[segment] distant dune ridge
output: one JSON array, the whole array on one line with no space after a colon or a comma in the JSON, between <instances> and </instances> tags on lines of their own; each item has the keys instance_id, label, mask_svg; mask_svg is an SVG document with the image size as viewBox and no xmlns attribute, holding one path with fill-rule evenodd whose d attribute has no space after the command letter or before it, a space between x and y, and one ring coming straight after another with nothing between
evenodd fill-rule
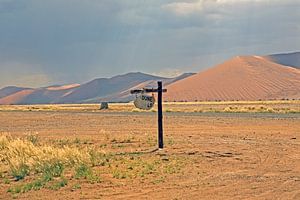
<instances>
[{"instance_id":1,"label":"distant dune ridge","mask_svg":"<svg viewBox=\"0 0 300 200\"><path fill-rule=\"evenodd\" d=\"M83 84L60 85L34 89L32 88L22 88L10 86L0 90L0 104L42 104L65 103L97 103L102 101L115 102L127 102L133 100L134 96L130 94L130 90L136 88L151 87L155 87L158 80L162 80L165 86L194 74L192 73L187 73L174 78L167 78L149 75L143 73L137 72L135 73L130 73L109 78L99 78Z\"/></svg>"},{"instance_id":2,"label":"distant dune ridge","mask_svg":"<svg viewBox=\"0 0 300 200\"><path fill-rule=\"evenodd\" d=\"M215 101L248 100L296 99L300 99L300 52L295 53L281 54L276 54L268 56L238 56L216 66L196 74L192 73L186 73L180 76L173 78L167 78L150 75L138 72L121 75L110 78L99 78L83 84L59 85L40 88L24 88L11 86L0 89L0 104L38 104L61 103L97 103L102 101L115 102L127 102L133 100L134 96L130 94L130 90L139 88L150 87L156 87L157 80L162 80L164 85L169 90L164 95L164 101Z\"/></svg>"},{"instance_id":3,"label":"distant dune ridge","mask_svg":"<svg viewBox=\"0 0 300 200\"><path fill-rule=\"evenodd\" d=\"M12 86L9 86L1 89L0 90L0 99L2 98L18 92L24 90L28 88L24 88Z\"/></svg>"}]
</instances>

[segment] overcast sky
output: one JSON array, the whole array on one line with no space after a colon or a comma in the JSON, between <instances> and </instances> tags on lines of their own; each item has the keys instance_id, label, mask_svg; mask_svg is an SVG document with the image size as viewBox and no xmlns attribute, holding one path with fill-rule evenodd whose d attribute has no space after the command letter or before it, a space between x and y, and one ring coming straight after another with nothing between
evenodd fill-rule
<instances>
[{"instance_id":1,"label":"overcast sky","mask_svg":"<svg viewBox=\"0 0 300 200\"><path fill-rule=\"evenodd\" d=\"M300 0L173 0L26 0L0 0L0 87L11 85L18 85L34 87L54 84L77 83L82 83L98 77L108 77L133 71L164 75L174 75L184 72L197 72L237 55L263 55L276 53L300 51Z\"/></svg>"}]
</instances>

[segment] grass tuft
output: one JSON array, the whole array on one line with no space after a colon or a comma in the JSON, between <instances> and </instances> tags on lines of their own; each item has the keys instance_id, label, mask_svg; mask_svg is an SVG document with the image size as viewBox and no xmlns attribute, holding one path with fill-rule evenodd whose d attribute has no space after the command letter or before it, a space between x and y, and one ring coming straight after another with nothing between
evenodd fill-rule
<instances>
[{"instance_id":1,"label":"grass tuft","mask_svg":"<svg viewBox=\"0 0 300 200\"><path fill-rule=\"evenodd\" d=\"M82 178L87 180L91 183L96 183L100 182L100 178L96 175L95 175L90 167L83 163L79 164L75 169L75 176L73 176L77 179L78 179Z\"/></svg>"},{"instance_id":2,"label":"grass tuft","mask_svg":"<svg viewBox=\"0 0 300 200\"><path fill-rule=\"evenodd\" d=\"M22 164L18 166L11 169L11 173L12 175L15 179L17 181L24 179L26 175L27 176L29 173L29 168L26 164Z\"/></svg>"}]
</instances>

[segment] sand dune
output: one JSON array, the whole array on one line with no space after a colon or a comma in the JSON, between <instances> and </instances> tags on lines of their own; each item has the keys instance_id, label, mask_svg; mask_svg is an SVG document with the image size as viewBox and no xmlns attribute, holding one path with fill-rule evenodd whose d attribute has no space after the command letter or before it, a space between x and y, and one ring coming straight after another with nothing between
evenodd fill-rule
<instances>
[{"instance_id":1,"label":"sand dune","mask_svg":"<svg viewBox=\"0 0 300 200\"><path fill-rule=\"evenodd\" d=\"M25 98L34 92L34 89L26 89L22 90L7 96L0 99L0 104L5 104L3 105L12 104L18 104L22 102L24 98Z\"/></svg>"},{"instance_id":2,"label":"sand dune","mask_svg":"<svg viewBox=\"0 0 300 200\"><path fill-rule=\"evenodd\" d=\"M66 95L57 102L62 103L70 103L89 102L89 103L101 101L105 99L107 101L113 101L117 102L123 100L118 95L129 88L133 87L142 83L149 81L162 79L164 78L137 72L135 73L131 73L120 75L110 78L103 78L95 79L82 85L67 95Z\"/></svg>"},{"instance_id":3,"label":"sand dune","mask_svg":"<svg viewBox=\"0 0 300 200\"><path fill-rule=\"evenodd\" d=\"M263 57L257 56L238 56L224 63L195 75L174 83L167 87L168 89L164 99L168 101L199 101L230 100L252 100L287 99L300 99L300 70L295 68L281 65L273 62Z\"/></svg>"},{"instance_id":4,"label":"sand dune","mask_svg":"<svg viewBox=\"0 0 300 200\"><path fill-rule=\"evenodd\" d=\"M77 87L80 86L77 84L72 84L74 85L53 86L44 88L30 89L24 88L20 89L15 92L11 92L11 93L4 97L0 98L0 104L37 104L50 103L54 103L65 95L72 91Z\"/></svg>"},{"instance_id":5,"label":"sand dune","mask_svg":"<svg viewBox=\"0 0 300 200\"><path fill-rule=\"evenodd\" d=\"M290 54L279 54L267 56L238 56L221 64L197 74L187 73L175 78L167 78L154 76L137 72L117 76L110 78L102 78L96 79L81 85L77 84L52 86L33 89L29 88L7 87L0 90L0 104L37 104L60 103L97 103L102 101L115 102L128 102L135 97L129 93L131 89L150 87L156 87L157 80L162 80L165 87L169 90L164 96L164 100L169 101L199 101L254 100L291 99L300 99L300 68L300 53L292 53Z\"/></svg>"},{"instance_id":6,"label":"sand dune","mask_svg":"<svg viewBox=\"0 0 300 200\"><path fill-rule=\"evenodd\" d=\"M187 73L175 78L167 78L149 75L143 73L137 72L135 73L130 73L109 78L103 78L95 79L82 85L78 84L52 86L40 88L32 89L12 87L7 87L0 90L0 104L38 104L61 103L98 103L102 101L117 102L131 101L135 97L129 93L130 89L135 88L151 87L156 87L156 80L162 80L166 85L190 76L191 74Z\"/></svg>"},{"instance_id":7,"label":"sand dune","mask_svg":"<svg viewBox=\"0 0 300 200\"><path fill-rule=\"evenodd\" d=\"M25 88L13 86L7 86L9 87L5 87L1 89L0 90L0 99L2 98L18 92L26 89L31 89L29 88Z\"/></svg>"}]
</instances>

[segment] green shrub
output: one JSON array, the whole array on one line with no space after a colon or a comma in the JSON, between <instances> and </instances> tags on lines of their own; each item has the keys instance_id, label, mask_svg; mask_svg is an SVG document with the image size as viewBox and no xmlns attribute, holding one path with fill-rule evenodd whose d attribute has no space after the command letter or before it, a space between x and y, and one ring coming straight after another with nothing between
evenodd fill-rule
<instances>
[{"instance_id":1,"label":"green shrub","mask_svg":"<svg viewBox=\"0 0 300 200\"><path fill-rule=\"evenodd\" d=\"M65 166L59 161L52 161L54 162L44 163L41 170L43 176L42 177L43 181L47 182L52 180L54 176L55 177L60 177L63 173Z\"/></svg>"},{"instance_id":2,"label":"green shrub","mask_svg":"<svg viewBox=\"0 0 300 200\"><path fill-rule=\"evenodd\" d=\"M17 181L24 179L26 175L27 176L29 173L29 167L27 165L23 164L22 164L17 168L13 168L12 171L12 175L16 180Z\"/></svg>"},{"instance_id":3,"label":"green shrub","mask_svg":"<svg viewBox=\"0 0 300 200\"><path fill-rule=\"evenodd\" d=\"M38 139L38 134L33 134L31 133L26 136L26 140L27 140L33 144L36 145L38 143L39 137Z\"/></svg>"},{"instance_id":4,"label":"green shrub","mask_svg":"<svg viewBox=\"0 0 300 200\"><path fill-rule=\"evenodd\" d=\"M114 170L112 174L113 176L113 178L119 179L123 179L127 178L127 174L126 173L119 170Z\"/></svg>"},{"instance_id":5,"label":"green shrub","mask_svg":"<svg viewBox=\"0 0 300 200\"><path fill-rule=\"evenodd\" d=\"M52 185L48 187L49 189L53 190L57 190L61 188L66 186L68 183L67 179L63 178L62 179L57 182L56 182Z\"/></svg>"},{"instance_id":6,"label":"green shrub","mask_svg":"<svg viewBox=\"0 0 300 200\"><path fill-rule=\"evenodd\" d=\"M100 178L96 175L95 175L90 167L85 164L81 163L83 164L78 165L75 169L75 176L73 176L77 179L83 178L88 180L91 183L96 183L100 182Z\"/></svg>"}]
</instances>

